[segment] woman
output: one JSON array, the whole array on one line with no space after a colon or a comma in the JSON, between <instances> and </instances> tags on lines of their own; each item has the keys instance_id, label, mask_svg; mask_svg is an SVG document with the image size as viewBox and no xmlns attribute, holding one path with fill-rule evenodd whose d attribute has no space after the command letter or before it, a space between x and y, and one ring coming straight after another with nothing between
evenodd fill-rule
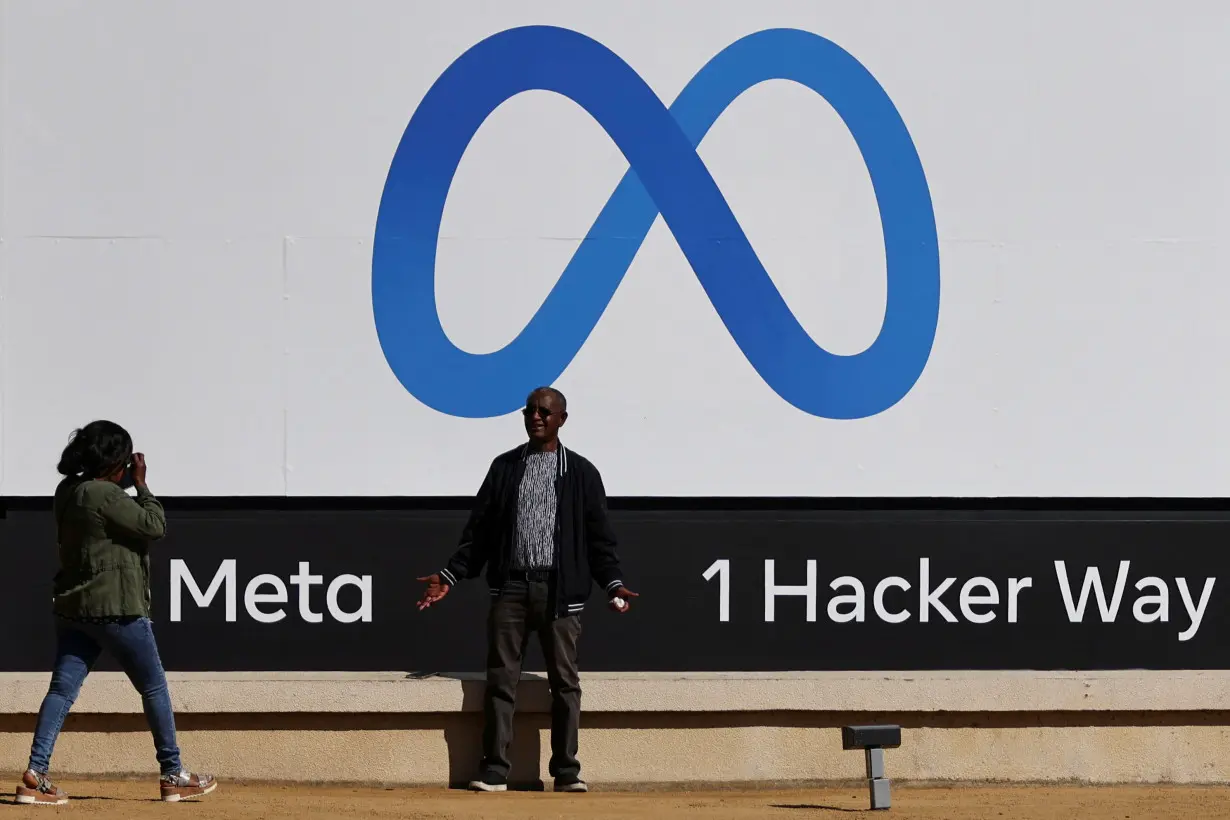
<instances>
[{"instance_id":1,"label":"woman","mask_svg":"<svg viewBox=\"0 0 1230 820\"><path fill-rule=\"evenodd\" d=\"M167 683L150 622L149 545L166 533L163 507L146 486L146 464L143 454L134 453L130 433L111 421L96 421L75 432L59 461L58 470L65 477L56 488L53 507L58 533L60 569L55 578L54 595L57 635L56 659L50 687L39 711L28 768L15 792L18 804L64 804L69 797L48 778L50 756L64 720L89 672L103 650L111 652L141 695L161 771L161 799L171 803L208 794L217 786L213 777L186 772L182 768ZM128 486L136 488L136 500L124 491Z\"/></svg>"}]
</instances>

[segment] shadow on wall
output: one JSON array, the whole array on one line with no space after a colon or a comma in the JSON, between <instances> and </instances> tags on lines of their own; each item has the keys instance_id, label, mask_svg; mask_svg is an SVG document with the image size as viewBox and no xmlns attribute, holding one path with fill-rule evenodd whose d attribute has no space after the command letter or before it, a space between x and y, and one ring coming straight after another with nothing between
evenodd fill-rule
<instances>
[{"instance_id":1,"label":"shadow on wall","mask_svg":"<svg viewBox=\"0 0 1230 820\"><path fill-rule=\"evenodd\" d=\"M1103 712L1087 711L1058 712L946 713L777 711L773 712L656 712L582 713L582 732L606 729L669 730L736 727L795 727L837 731L834 742L840 746L840 727L854 723L895 723L904 729L1150 727L1230 726L1230 711ZM470 759L458 761L466 783L476 772L480 755L482 713L286 713L180 713L175 716L180 731L441 731L454 736L459 755ZM69 714L64 732L149 733L141 713L109 714ZM513 755L524 754L520 744L529 743L536 730L549 729L549 714L545 711L517 716ZM36 718L34 714L0 714L0 734L13 733L32 734ZM518 705L525 700L524 683ZM546 683L541 687L545 700Z\"/></svg>"},{"instance_id":2,"label":"shadow on wall","mask_svg":"<svg viewBox=\"0 0 1230 820\"><path fill-rule=\"evenodd\" d=\"M545 789L542 770L542 732L549 729L550 692L545 676L524 672L517 692L517 713L514 720L514 735L508 753L511 769L508 777L510 790L541 791ZM451 788L465 788L472 779L478 777L482 753L484 679L480 675L412 674L408 678L440 677L460 680L462 688L462 713L459 719L445 722L443 733L449 756L449 784Z\"/></svg>"},{"instance_id":3,"label":"shadow on wall","mask_svg":"<svg viewBox=\"0 0 1230 820\"><path fill-rule=\"evenodd\" d=\"M532 791L544 791L541 767L541 748L540 731L549 728L549 717L535 714L516 717L514 724L514 736L509 753L510 765L509 788L513 790ZM470 780L478 776L481 757L481 717L474 715L462 725L454 723L444 728L444 738L448 748L449 766L449 784L451 788L465 788Z\"/></svg>"}]
</instances>

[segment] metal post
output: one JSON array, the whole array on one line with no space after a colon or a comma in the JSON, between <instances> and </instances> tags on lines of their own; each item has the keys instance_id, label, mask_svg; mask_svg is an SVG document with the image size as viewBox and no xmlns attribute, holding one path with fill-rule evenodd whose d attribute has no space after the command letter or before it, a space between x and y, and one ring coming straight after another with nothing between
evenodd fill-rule
<instances>
[{"instance_id":1,"label":"metal post","mask_svg":"<svg viewBox=\"0 0 1230 820\"><path fill-rule=\"evenodd\" d=\"M890 793L890 781L885 775L885 757L883 747L865 747L866 774L868 782L870 798L870 806L871 810L889 809L891 804Z\"/></svg>"},{"instance_id":2,"label":"metal post","mask_svg":"<svg viewBox=\"0 0 1230 820\"><path fill-rule=\"evenodd\" d=\"M845 750L863 749L865 754L866 774L870 797L870 809L875 810L885 810L890 808L890 780L886 777L885 762L885 748L899 748L901 744L901 726L888 724L889 725L865 725L843 726L842 731L842 745Z\"/></svg>"}]
</instances>

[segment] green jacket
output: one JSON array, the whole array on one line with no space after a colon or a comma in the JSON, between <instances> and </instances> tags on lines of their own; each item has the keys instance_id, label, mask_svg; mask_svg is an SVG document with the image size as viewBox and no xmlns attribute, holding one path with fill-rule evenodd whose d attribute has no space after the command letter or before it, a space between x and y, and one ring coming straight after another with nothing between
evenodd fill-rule
<instances>
[{"instance_id":1,"label":"green jacket","mask_svg":"<svg viewBox=\"0 0 1230 820\"><path fill-rule=\"evenodd\" d=\"M149 549L151 542L164 537L166 524L163 506L145 487L138 488L135 500L113 482L70 477L61 482L56 491L53 506L57 527L60 567L54 582L54 612L67 618L96 617L150 616L150 572Z\"/></svg>"}]
</instances>

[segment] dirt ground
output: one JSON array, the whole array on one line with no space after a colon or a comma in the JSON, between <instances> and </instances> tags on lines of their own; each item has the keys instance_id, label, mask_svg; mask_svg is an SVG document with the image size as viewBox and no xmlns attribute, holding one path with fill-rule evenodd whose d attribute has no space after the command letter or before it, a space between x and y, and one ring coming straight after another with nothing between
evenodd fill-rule
<instances>
[{"instance_id":1,"label":"dirt ground","mask_svg":"<svg viewBox=\"0 0 1230 820\"><path fill-rule=\"evenodd\" d=\"M33 809L12 804L14 782L2 781L5 806L0 809L0 819L20 811L104 818L164 818L177 812L212 820L249 820L253 818L431 818L451 820L476 820L480 818L578 818L585 820L697 818L743 820L777 818L836 818L867 810L867 796L861 789L845 788L739 791L596 791L582 795L524 792L476 794L453 790L222 784L215 793L195 804L165 805L156 800L157 782L64 780L60 784L74 799L66 806ZM946 787L898 785L893 789L893 809L873 815L905 819L966 820L989 818L1056 818L1060 820L1164 820L1168 818L1230 818L1230 787L1136 786L1012 786Z\"/></svg>"}]
</instances>

